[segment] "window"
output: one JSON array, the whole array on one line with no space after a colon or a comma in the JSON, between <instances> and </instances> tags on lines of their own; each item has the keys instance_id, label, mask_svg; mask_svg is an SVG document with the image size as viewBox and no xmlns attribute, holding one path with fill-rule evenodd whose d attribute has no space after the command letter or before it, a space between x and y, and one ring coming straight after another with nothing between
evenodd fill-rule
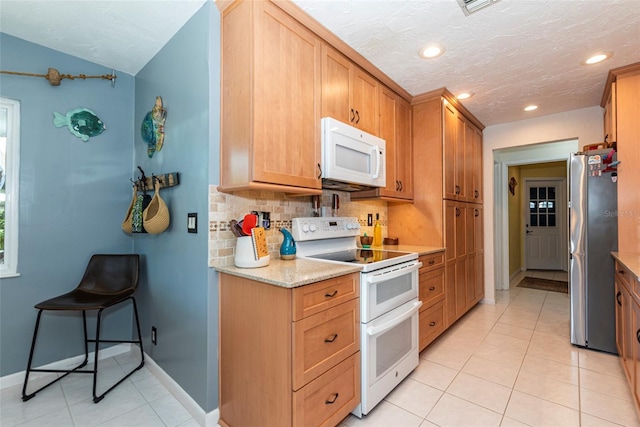
<instances>
[{"instance_id":1,"label":"window","mask_svg":"<svg viewBox=\"0 0 640 427\"><path fill-rule=\"evenodd\" d=\"M0 277L8 277L17 276L18 249L19 165L20 105L18 101L0 97Z\"/></svg>"},{"instance_id":2,"label":"window","mask_svg":"<svg viewBox=\"0 0 640 427\"><path fill-rule=\"evenodd\" d=\"M555 187L530 187L529 217L530 225L536 227L556 227L556 211L555 207L556 191Z\"/></svg>"}]
</instances>

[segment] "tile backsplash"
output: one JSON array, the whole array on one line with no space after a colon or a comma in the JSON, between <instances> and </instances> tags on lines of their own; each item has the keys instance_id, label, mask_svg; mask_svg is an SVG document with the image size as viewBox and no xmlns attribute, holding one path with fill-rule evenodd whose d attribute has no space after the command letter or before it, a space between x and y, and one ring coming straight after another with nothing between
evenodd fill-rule
<instances>
[{"instance_id":1,"label":"tile backsplash","mask_svg":"<svg viewBox=\"0 0 640 427\"><path fill-rule=\"evenodd\" d=\"M267 242L271 258L279 258L279 249L284 236L278 230L283 227L291 230L291 218L312 216L312 201L311 196L288 196L282 193L263 191L247 191L230 194L218 192L216 185L209 185L209 266L233 265L236 238L230 229L229 222L233 219L239 220L252 211L261 211L270 212L271 226L267 233ZM383 232L383 236L387 236L387 203L382 201L350 201L350 193L346 192L323 190L320 206L330 210L334 193L339 196L340 203L339 216L357 217L363 232L373 235L373 227L367 226L367 214L372 213L375 220L375 214L379 213Z\"/></svg>"}]
</instances>

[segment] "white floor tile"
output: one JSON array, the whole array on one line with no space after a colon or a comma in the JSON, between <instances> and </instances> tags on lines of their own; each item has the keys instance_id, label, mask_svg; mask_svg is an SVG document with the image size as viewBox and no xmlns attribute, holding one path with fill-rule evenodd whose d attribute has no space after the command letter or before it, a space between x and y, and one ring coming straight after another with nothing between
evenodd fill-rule
<instances>
[{"instance_id":1,"label":"white floor tile","mask_svg":"<svg viewBox=\"0 0 640 427\"><path fill-rule=\"evenodd\" d=\"M460 373L455 379L447 390L447 393L468 401L498 413L503 414L510 396L512 389L465 373Z\"/></svg>"},{"instance_id":2,"label":"white floor tile","mask_svg":"<svg viewBox=\"0 0 640 427\"><path fill-rule=\"evenodd\" d=\"M436 389L420 382L409 378L404 381L385 398L385 400L424 419L443 394L441 390Z\"/></svg>"},{"instance_id":3,"label":"white floor tile","mask_svg":"<svg viewBox=\"0 0 640 427\"><path fill-rule=\"evenodd\" d=\"M161 398L149 403L152 408L159 416L166 426L173 427L188 420L191 416L188 412L173 395L169 394Z\"/></svg>"},{"instance_id":4,"label":"white floor tile","mask_svg":"<svg viewBox=\"0 0 640 427\"><path fill-rule=\"evenodd\" d=\"M421 359L417 368L411 373L409 377L417 381L418 381L442 391L446 390L459 371L433 362L427 359Z\"/></svg>"},{"instance_id":5,"label":"white floor tile","mask_svg":"<svg viewBox=\"0 0 640 427\"><path fill-rule=\"evenodd\" d=\"M471 427L475 426L484 427L499 426L503 415L452 395L445 393L427 417L427 420L441 427L462 427L460 426ZM392 426L398 424L388 424Z\"/></svg>"},{"instance_id":6,"label":"white floor tile","mask_svg":"<svg viewBox=\"0 0 640 427\"><path fill-rule=\"evenodd\" d=\"M382 401L368 414L361 419L352 415L346 418L342 423L350 427L357 427L361 426L374 427L387 427L391 426L414 427L419 427L424 419L413 414L386 401Z\"/></svg>"},{"instance_id":7,"label":"white floor tile","mask_svg":"<svg viewBox=\"0 0 640 427\"><path fill-rule=\"evenodd\" d=\"M566 427L579 426L579 411L553 403L543 399L514 390L508 404L505 415L511 418L532 426L561 426Z\"/></svg>"}]
</instances>

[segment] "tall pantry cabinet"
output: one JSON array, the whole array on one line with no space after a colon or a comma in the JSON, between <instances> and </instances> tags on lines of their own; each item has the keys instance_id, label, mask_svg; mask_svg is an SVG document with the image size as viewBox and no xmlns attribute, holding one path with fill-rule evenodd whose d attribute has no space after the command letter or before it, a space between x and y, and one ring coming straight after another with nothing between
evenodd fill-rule
<instances>
[{"instance_id":1,"label":"tall pantry cabinet","mask_svg":"<svg viewBox=\"0 0 640 427\"><path fill-rule=\"evenodd\" d=\"M398 236L402 244L445 246L445 322L448 327L484 297L484 272L482 184L482 124L458 102L448 90L442 89L415 98L413 104L412 124L413 166L415 171L420 171L414 178L413 187L414 203L410 205L389 205L389 235Z\"/></svg>"},{"instance_id":2,"label":"tall pantry cabinet","mask_svg":"<svg viewBox=\"0 0 640 427\"><path fill-rule=\"evenodd\" d=\"M618 197L618 252L627 252L640 253L640 193L636 190L640 179L640 151L638 147L640 139L640 77L640 63L636 63L610 70L602 100L601 106L605 108L604 121L605 132L609 135L608 142L616 142L618 159L621 163L617 166L618 178L618 192L625 197Z\"/></svg>"}]
</instances>

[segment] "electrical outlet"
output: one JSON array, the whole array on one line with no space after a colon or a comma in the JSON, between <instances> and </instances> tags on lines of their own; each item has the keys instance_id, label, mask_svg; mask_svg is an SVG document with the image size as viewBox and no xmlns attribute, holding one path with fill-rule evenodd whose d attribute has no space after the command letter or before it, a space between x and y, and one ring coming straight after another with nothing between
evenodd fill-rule
<instances>
[{"instance_id":1,"label":"electrical outlet","mask_svg":"<svg viewBox=\"0 0 640 427\"><path fill-rule=\"evenodd\" d=\"M152 326L151 341L153 345L157 345L157 328L154 326Z\"/></svg>"},{"instance_id":2,"label":"electrical outlet","mask_svg":"<svg viewBox=\"0 0 640 427\"><path fill-rule=\"evenodd\" d=\"M367 226L373 226L373 214L369 213L367 216Z\"/></svg>"}]
</instances>

